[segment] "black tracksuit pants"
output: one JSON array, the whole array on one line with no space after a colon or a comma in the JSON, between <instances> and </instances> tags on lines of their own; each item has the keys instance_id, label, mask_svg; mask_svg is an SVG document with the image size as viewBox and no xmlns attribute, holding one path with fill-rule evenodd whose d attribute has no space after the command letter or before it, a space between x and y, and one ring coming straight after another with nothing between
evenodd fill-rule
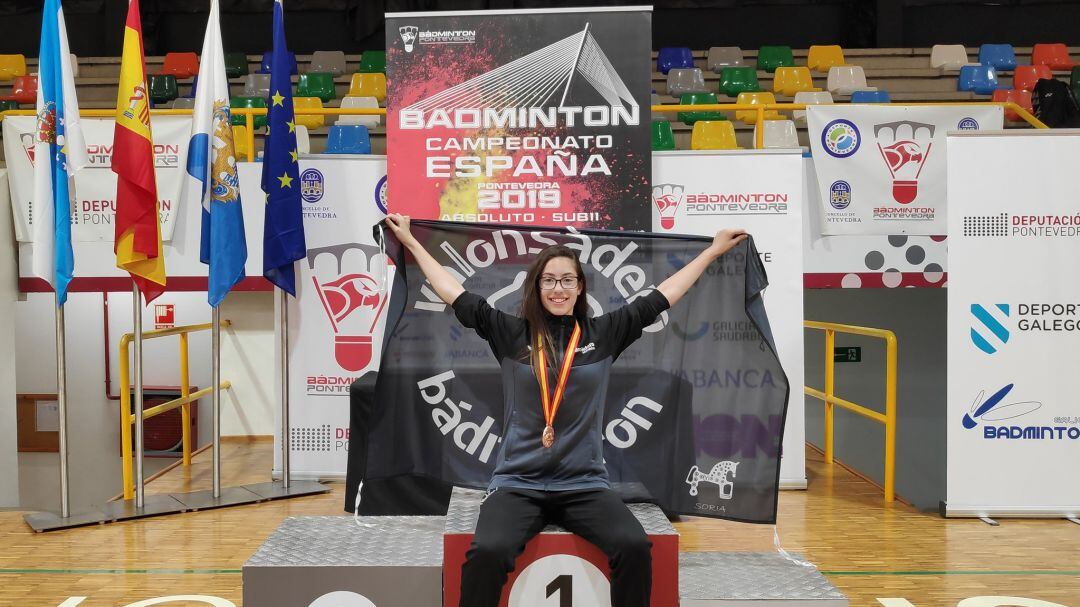
<instances>
[{"instance_id":1,"label":"black tracksuit pants","mask_svg":"<svg viewBox=\"0 0 1080 607\"><path fill-rule=\"evenodd\" d=\"M611 606L616 607L648 607L650 600L652 575L651 562L651 544L640 524L614 491L607 489L552 491L500 488L486 498L481 507L475 535L463 566L460 607L497 607L509 571L513 571L515 558L522 552L526 543L549 523L556 524L596 545L608 557L611 570Z\"/></svg>"}]
</instances>

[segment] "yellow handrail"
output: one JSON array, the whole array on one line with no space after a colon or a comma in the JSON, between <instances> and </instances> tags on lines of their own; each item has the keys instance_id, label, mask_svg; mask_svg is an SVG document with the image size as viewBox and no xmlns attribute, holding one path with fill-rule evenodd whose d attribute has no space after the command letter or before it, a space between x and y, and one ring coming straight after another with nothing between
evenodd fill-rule
<instances>
[{"instance_id":1,"label":"yellow handrail","mask_svg":"<svg viewBox=\"0 0 1080 607\"><path fill-rule=\"evenodd\" d=\"M897 342L895 334L890 330L808 320L803 322L805 328L825 330L825 387L824 392L804 385L804 394L825 401L825 463L833 464L834 406L838 406L885 425L885 469L884 496L886 504L893 502L895 497L896 402L897 370ZM834 349L836 332L880 338L886 341L886 363L885 414L877 412L847 400L835 396Z\"/></svg>"},{"instance_id":2,"label":"yellow handrail","mask_svg":"<svg viewBox=\"0 0 1080 607\"><path fill-rule=\"evenodd\" d=\"M152 330L143 332L143 340L179 335L180 341L180 379L181 397L144 410L144 420L170 411L178 407L182 407L182 429L183 465L190 466L191 461L191 440L190 429L191 425L190 404L211 393L212 387L202 389L192 393L189 382L188 337L190 333L212 329L212 323L199 324ZM121 426L123 479L123 492L125 501L134 497L133 460L131 438L131 425L137 422L136 414L132 412L130 389L130 378L128 346L134 338L134 333L128 333L123 335L119 343L119 357L118 361L121 387L120 398L121 413L119 417ZM224 380L220 384L222 389L231 388L231 382ZM220 325L224 328L231 325L230 320L222 320Z\"/></svg>"}]
</instances>

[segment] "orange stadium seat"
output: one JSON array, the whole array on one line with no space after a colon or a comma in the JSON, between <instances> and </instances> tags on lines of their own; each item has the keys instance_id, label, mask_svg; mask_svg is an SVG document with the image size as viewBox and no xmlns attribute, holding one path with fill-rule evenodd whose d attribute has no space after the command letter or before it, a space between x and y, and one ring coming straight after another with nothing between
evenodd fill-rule
<instances>
[{"instance_id":1,"label":"orange stadium seat","mask_svg":"<svg viewBox=\"0 0 1080 607\"><path fill-rule=\"evenodd\" d=\"M10 81L19 76L25 76L27 72L26 61L24 55L20 54L11 54L7 55L0 55L0 81Z\"/></svg>"},{"instance_id":2,"label":"orange stadium seat","mask_svg":"<svg viewBox=\"0 0 1080 607\"><path fill-rule=\"evenodd\" d=\"M198 74L199 70L199 60L197 54L193 52L169 52L165 56L161 74L170 74L179 79L191 78Z\"/></svg>"},{"instance_id":3,"label":"orange stadium seat","mask_svg":"<svg viewBox=\"0 0 1080 607\"><path fill-rule=\"evenodd\" d=\"M1052 79L1053 75L1050 67L1043 65L1023 65L1015 67L1013 82L1013 88L1019 90L1032 91L1037 83L1039 79Z\"/></svg>"},{"instance_id":4,"label":"orange stadium seat","mask_svg":"<svg viewBox=\"0 0 1080 607\"><path fill-rule=\"evenodd\" d=\"M691 150L726 150L739 149L736 139L734 126L730 121L724 120L722 121L699 121L695 123L691 137Z\"/></svg>"},{"instance_id":5,"label":"orange stadium seat","mask_svg":"<svg viewBox=\"0 0 1080 607\"><path fill-rule=\"evenodd\" d=\"M1033 112L1032 99L1032 94L1030 90L1022 90L1012 89L1008 90L1003 89L994 91L991 99L996 102L1012 102L1029 112ZM1017 121L1022 120L1015 110L1006 108L1004 115L1006 120Z\"/></svg>"},{"instance_id":6,"label":"orange stadium seat","mask_svg":"<svg viewBox=\"0 0 1080 607\"><path fill-rule=\"evenodd\" d=\"M4 97L0 97L3 100L10 100L20 104L35 104L37 99L37 74L32 74L15 77L12 88L12 94Z\"/></svg>"},{"instance_id":7,"label":"orange stadium seat","mask_svg":"<svg viewBox=\"0 0 1080 607\"><path fill-rule=\"evenodd\" d=\"M1037 65L1045 65L1049 67L1053 70L1070 70L1074 64L1069 55L1068 49L1064 43L1043 43L1041 44L1035 44L1032 50L1032 64Z\"/></svg>"},{"instance_id":8,"label":"orange stadium seat","mask_svg":"<svg viewBox=\"0 0 1080 607\"><path fill-rule=\"evenodd\" d=\"M816 72L827 73L831 67L845 65L846 63L842 48L838 45L813 45L808 49L807 66Z\"/></svg>"},{"instance_id":9,"label":"orange stadium seat","mask_svg":"<svg viewBox=\"0 0 1080 607\"><path fill-rule=\"evenodd\" d=\"M813 85L813 81L809 67L778 67L774 73L773 92L788 96L794 96L797 92L818 90Z\"/></svg>"}]
</instances>

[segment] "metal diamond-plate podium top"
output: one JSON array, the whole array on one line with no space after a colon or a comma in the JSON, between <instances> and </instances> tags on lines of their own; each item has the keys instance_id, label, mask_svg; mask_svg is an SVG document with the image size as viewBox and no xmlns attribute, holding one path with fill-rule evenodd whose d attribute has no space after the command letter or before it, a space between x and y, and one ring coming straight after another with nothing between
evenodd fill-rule
<instances>
[{"instance_id":1,"label":"metal diamond-plate podium top","mask_svg":"<svg viewBox=\"0 0 1080 607\"><path fill-rule=\"evenodd\" d=\"M462 534L474 533L484 492L477 490L454 487L445 521L445 533ZM639 504L626 504L648 535L676 535L678 534L660 508L653 504ZM555 525L549 525L541 532L546 533L569 533L564 529Z\"/></svg>"},{"instance_id":2,"label":"metal diamond-plate podium top","mask_svg":"<svg viewBox=\"0 0 1080 607\"><path fill-rule=\"evenodd\" d=\"M797 564L776 553L751 553L688 552L680 554L679 593L681 599L714 600L824 600L834 604L847 605L847 599L816 568Z\"/></svg>"},{"instance_id":3,"label":"metal diamond-plate podium top","mask_svg":"<svg viewBox=\"0 0 1080 607\"><path fill-rule=\"evenodd\" d=\"M394 516L359 517L359 521L368 526L360 527L351 516L287 517L243 567L408 566L442 566L444 517Z\"/></svg>"}]
</instances>

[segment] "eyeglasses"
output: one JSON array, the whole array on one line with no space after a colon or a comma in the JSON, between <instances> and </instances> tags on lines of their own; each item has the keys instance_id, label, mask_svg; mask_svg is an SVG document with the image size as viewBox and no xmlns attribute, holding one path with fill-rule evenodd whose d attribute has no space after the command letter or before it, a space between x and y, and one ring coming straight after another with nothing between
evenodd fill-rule
<instances>
[{"instance_id":1,"label":"eyeglasses","mask_svg":"<svg viewBox=\"0 0 1080 607\"><path fill-rule=\"evenodd\" d=\"M557 279L550 277L542 277L539 282L540 288L543 290L552 290L558 285L567 290L574 290L578 285L579 278L575 276L564 276L563 278Z\"/></svg>"}]
</instances>

